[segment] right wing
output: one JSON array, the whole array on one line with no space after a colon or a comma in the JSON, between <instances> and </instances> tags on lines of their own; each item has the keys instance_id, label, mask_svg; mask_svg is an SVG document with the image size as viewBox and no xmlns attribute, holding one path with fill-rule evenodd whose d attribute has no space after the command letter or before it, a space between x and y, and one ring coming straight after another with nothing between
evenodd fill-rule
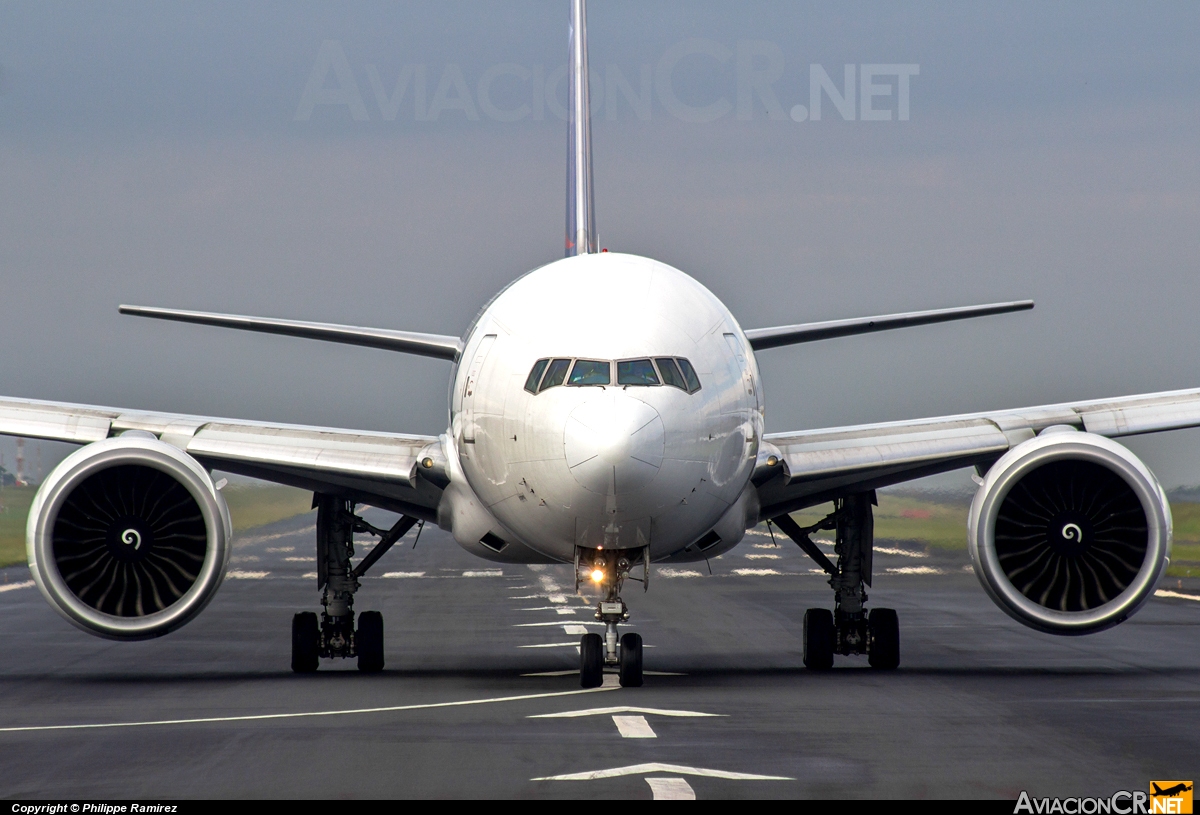
<instances>
[{"instance_id":1,"label":"right wing","mask_svg":"<svg viewBox=\"0 0 1200 815\"><path fill-rule=\"evenodd\" d=\"M764 435L760 449L756 480L762 518L772 518L847 495L972 465L989 465L1011 448L1053 425L1065 425L1110 438L1200 426L1200 388L1098 400L914 420Z\"/></svg>"},{"instance_id":2,"label":"right wing","mask_svg":"<svg viewBox=\"0 0 1200 815\"><path fill-rule=\"evenodd\" d=\"M444 481L444 455L439 437L395 434L226 419L0 397L0 434L86 444L131 431L146 431L186 451L205 466L319 492L338 494L425 520L434 520Z\"/></svg>"}]
</instances>

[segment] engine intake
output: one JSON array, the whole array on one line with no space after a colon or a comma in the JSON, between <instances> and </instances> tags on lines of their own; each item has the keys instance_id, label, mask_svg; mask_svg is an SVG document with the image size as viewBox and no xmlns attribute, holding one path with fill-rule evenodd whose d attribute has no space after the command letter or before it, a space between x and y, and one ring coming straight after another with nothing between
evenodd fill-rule
<instances>
[{"instance_id":1,"label":"engine intake","mask_svg":"<svg viewBox=\"0 0 1200 815\"><path fill-rule=\"evenodd\" d=\"M147 434L139 437L124 436L90 444L65 459L48 477L35 496L27 527L27 551L33 578L52 606L71 622L90 633L116 639L134 640L161 636L187 623L208 604L223 579L227 565L231 527L227 507L204 468L184 452Z\"/></svg>"},{"instance_id":2,"label":"engine intake","mask_svg":"<svg viewBox=\"0 0 1200 815\"><path fill-rule=\"evenodd\" d=\"M1014 447L991 468L973 501L969 518L969 548L976 573L993 600L1015 619L1036 629L1055 634L1084 634L1102 630L1128 619L1149 597L1169 562L1172 531L1169 503L1155 477L1129 450L1111 440L1065 427L1047 429L1038 437Z\"/></svg>"}]
</instances>

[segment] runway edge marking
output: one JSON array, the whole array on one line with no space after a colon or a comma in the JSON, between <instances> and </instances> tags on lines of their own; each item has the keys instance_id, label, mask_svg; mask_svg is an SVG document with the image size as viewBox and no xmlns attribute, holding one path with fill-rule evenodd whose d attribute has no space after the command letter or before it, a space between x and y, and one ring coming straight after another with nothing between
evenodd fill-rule
<instances>
[{"instance_id":1,"label":"runway edge marking","mask_svg":"<svg viewBox=\"0 0 1200 815\"><path fill-rule=\"evenodd\" d=\"M129 722L1 727L0 733L95 729L196 724L251 721L368 714L490 704L579 695L618 689L619 685L606 683L603 687L567 691L540 693L470 700L326 711L316 711L219 717L210 717Z\"/></svg>"}]
</instances>

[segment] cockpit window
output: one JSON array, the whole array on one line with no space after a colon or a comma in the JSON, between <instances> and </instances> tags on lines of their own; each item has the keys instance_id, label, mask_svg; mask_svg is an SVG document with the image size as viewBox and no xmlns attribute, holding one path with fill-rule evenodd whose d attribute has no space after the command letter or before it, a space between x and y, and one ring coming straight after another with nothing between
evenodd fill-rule
<instances>
[{"instance_id":1,"label":"cockpit window","mask_svg":"<svg viewBox=\"0 0 1200 815\"><path fill-rule=\"evenodd\" d=\"M581 360L576 360L567 384L576 386L599 385L609 385L611 380L610 365L608 361Z\"/></svg>"},{"instance_id":2,"label":"cockpit window","mask_svg":"<svg viewBox=\"0 0 1200 815\"><path fill-rule=\"evenodd\" d=\"M689 393L693 393L699 390L701 385L697 375L691 363L686 358L676 358L681 369L687 385L687 389Z\"/></svg>"},{"instance_id":3,"label":"cockpit window","mask_svg":"<svg viewBox=\"0 0 1200 815\"><path fill-rule=\"evenodd\" d=\"M562 385L565 379L567 371L570 365L570 359L554 359L549 365L546 373L540 387L539 392L555 386Z\"/></svg>"},{"instance_id":4,"label":"cockpit window","mask_svg":"<svg viewBox=\"0 0 1200 815\"><path fill-rule=\"evenodd\" d=\"M656 358L655 360L662 375L663 382L667 385L687 390L687 385L674 359L668 357L666 358Z\"/></svg>"},{"instance_id":5,"label":"cockpit window","mask_svg":"<svg viewBox=\"0 0 1200 815\"><path fill-rule=\"evenodd\" d=\"M540 359L534 365L528 377L524 387L528 392L536 394L538 389L538 385L545 370L549 362L549 359Z\"/></svg>"},{"instance_id":6,"label":"cockpit window","mask_svg":"<svg viewBox=\"0 0 1200 815\"><path fill-rule=\"evenodd\" d=\"M660 384L653 365L649 359L617 361L617 385L651 386Z\"/></svg>"}]
</instances>

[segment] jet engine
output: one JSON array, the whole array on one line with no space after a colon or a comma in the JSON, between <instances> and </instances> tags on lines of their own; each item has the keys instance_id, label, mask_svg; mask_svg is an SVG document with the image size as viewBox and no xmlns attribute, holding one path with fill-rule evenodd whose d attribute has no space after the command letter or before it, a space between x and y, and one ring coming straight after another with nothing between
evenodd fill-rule
<instances>
[{"instance_id":1,"label":"jet engine","mask_svg":"<svg viewBox=\"0 0 1200 815\"><path fill-rule=\"evenodd\" d=\"M1086 634L1109 628L1127 619L1149 598L1169 561L1172 533L1171 509L1155 476L1131 451L1109 439L1064 426L1047 428L1039 436L1014 447L991 467L973 500L968 522L970 554L978 577L993 600L1012 617L1033 628L1053 634Z\"/></svg>"},{"instance_id":2,"label":"jet engine","mask_svg":"<svg viewBox=\"0 0 1200 815\"><path fill-rule=\"evenodd\" d=\"M33 499L27 526L27 559L36 584L52 606L70 622L92 634L113 639L136 640L161 636L186 624L209 603L224 577L230 550L231 526L228 509L206 470L194 458L148 433L135 432L89 444L66 458L46 479Z\"/></svg>"}]
</instances>

